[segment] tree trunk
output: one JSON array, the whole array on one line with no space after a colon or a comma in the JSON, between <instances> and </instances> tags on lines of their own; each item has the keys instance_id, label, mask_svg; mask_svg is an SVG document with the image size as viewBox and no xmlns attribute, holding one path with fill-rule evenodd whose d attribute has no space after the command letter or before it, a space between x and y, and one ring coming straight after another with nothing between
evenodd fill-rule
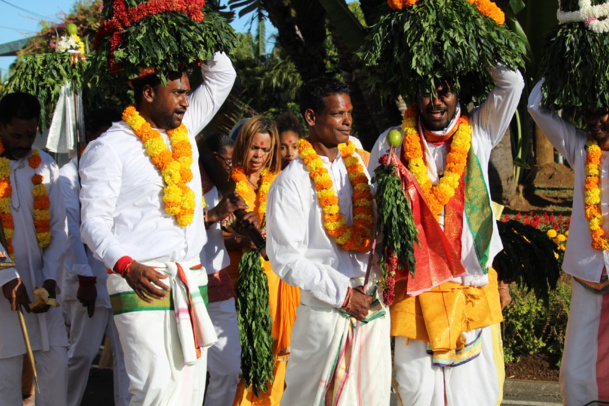
<instances>
[{"instance_id":1,"label":"tree trunk","mask_svg":"<svg viewBox=\"0 0 609 406\"><path fill-rule=\"evenodd\" d=\"M536 126L535 129L535 161L537 166L542 166L546 164L554 163L554 149L552 145L540 128Z\"/></svg>"},{"instance_id":2,"label":"tree trunk","mask_svg":"<svg viewBox=\"0 0 609 406\"><path fill-rule=\"evenodd\" d=\"M501 141L492 151L489 166L489 186L491 198L494 201L508 206L516 196L516 186L514 180L514 166L512 154L510 130L508 128Z\"/></svg>"},{"instance_id":3,"label":"tree trunk","mask_svg":"<svg viewBox=\"0 0 609 406\"><path fill-rule=\"evenodd\" d=\"M289 2L274 0L263 0L262 5L267 12L271 23L278 29L278 41L293 60L303 80L306 81L324 74L324 49L323 45L326 38L325 11L316 0L302 0Z\"/></svg>"}]
</instances>

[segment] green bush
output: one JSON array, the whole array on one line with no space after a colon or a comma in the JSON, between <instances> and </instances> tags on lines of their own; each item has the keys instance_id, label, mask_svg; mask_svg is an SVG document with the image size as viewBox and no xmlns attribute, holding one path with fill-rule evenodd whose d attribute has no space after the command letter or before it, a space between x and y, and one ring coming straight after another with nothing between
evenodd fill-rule
<instances>
[{"instance_id":1,"label":"green bush","mask_svg":"<svg viewBox=\"0 0 609 406\"><path fill-rule=\"evenodd\" d=\"M515 284L511 284L510 291L512 302L504 311L504 321L502 325L505 362L518 362L523 355L546 354L557 360L559 366L563 350L567 323L569 312L571 292L570 276L563 274L558 283L556 290L550 291L548 304L544 305L542 301L538 300L532 292L519 288Z\"/></svg>"}]
</instances>

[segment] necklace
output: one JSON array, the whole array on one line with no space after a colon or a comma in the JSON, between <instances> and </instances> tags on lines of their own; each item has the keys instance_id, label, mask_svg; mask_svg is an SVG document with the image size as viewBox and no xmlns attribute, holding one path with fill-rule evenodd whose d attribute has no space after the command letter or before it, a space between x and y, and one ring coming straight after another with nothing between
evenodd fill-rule
<instances>
[{"instance_id":1,"label":"necklace","mask_svg":"<svg viewBox=\"0 0 609 406\"><path fill-rule=\"evenodd\" d=\"M354 156L355 148L353 143L340 144L338 147L346 166L350 182L353 188L352 200L353 204L353 225L347 225L338 205L338 198L331 178L320 157L306 138L302 138L297 143L299 155L309 172L309 176L314 183L318 200L323 211L324 224L327 234L333 237L338 245L345 251L353 251L366 252L370 250L371 244L371 231L373 219L372 206L372 196L368 179L358 158Z\"/></svg>"},{"instance_id":2,"label":"necklace","mask_svg":"<svg viewBox=\"0 0 609 406\"><path fill-rule=\"evenodd\" d=\"M50 202L47 187L43 184L44 178L41 174L36 173L30 180L34 186L32 190L33 202L34 225L36 233L36 239L40 248L46 248L50 243L51 238L50 227ZM10 160L3 156L0 159L0 221L2 225L6 239L7 245L5 248L12 259L14 259L14 248L12 244L12 240L14 235L14 223L11 210L11 202L12 188L10 182ZM40 165L42 160L37 149L32 149L32 153L28 159L29 166L36 171ZM0 140L0 155L4 153L4 146Z\"/></svg>"},{"instance_id":3,"label":"necklace","mask_svg":"<svg viewBox=\"0 0 609 406\"><path fill-rule=\"evenodd\" d=\"M123 113L123 119L133 130L135 134L143 143L147 154L155 166L161 173L165 184L163 198L166 213L175 217L179 226L185 227L193 221L195 205L195 194L187 185L193 178L191 167L193 162L192 155L192 147L188 138L188 131L183 123L176 129L166 131L172 147L172 151L169 150L159 131L153 129L147 121L139 114L134 106L128 106Z\"/></svg>"},{"instance_id":4,"label":"necklace","mask_svg":"<svg viewBox=\"0 0 609 406\"><path fill-rule=\"evenodd\" d=\"M402 147L404 156L408 162L408 168L415 177L421 187L433 214L437 216L441 213L444 207L454 195L465 169L471 144L472 129L466 116L461 116L457 124L457 129L450 141L449 152L446 158L446 166L438 184L434 186L428 176L422 145L423 141L417 127L417 116L411 116L403 119L402 128L405 135Z\"/></svg>"},{"instance_id":5,"label":"necklace","mask_svg":"<svg viewBox=\"0 0 609 406\"><path fill-rule=\"evenodd\" d=\"M249 186L248 183L252 184L256 189L257 187L249 179L242 166L235 166L231 172L231 177L236 184L235 192L241 196L249 207L249 211L253 211L257 214L261 224L263 224L266 211L266 203L269 189L271 184L278 174L276 173L270 173L269 169L265 168L260 175L261 184L257 190Z\"/></svg>"},{"instance_id":6,"label":"necklace","mask_svg":"<svg viewBox=\"0 0 609 406\"><path fill-rule=\"evenodd\" d=\"M585 193L585 216L588 220L592 239L592 247L597 250L602 251L609 249L609 241L604 237L605 232L602 227L604 220L600 207L601 200L600 181L600 164L602 155L602 151L598 144L599 143L590 136L587 145L587 152L585 166L585 170L586 176L584 189Z\"/></svg>"}]
</instances>

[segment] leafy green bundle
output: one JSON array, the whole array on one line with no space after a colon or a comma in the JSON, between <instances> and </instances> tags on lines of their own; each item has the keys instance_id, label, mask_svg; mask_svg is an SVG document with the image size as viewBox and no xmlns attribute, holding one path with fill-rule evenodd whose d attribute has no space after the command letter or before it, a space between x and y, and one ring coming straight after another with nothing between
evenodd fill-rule
<instances>
[{"instance_id":1,"label":"leafy green bundle","mask_svg":"<svg viewBox=\"0 0 609 406\"><path fill-rule=\"evenodd\" d=\"M275 361L273 351L272 320L270 314L268 281L263 269L259 251L254 250L243 254L239 266L240 273L238 280L236 306L242 351L241 362L242 376L247 387L252 386L256 396L259 396L261 391L267 391L269 382L273 382L274 377L273 373Z\"/></svg>"},{"instance_id":2,"label":"leafy green bundle","mask_svg":"<svg viewBox=\"0 0 609 406\"><path fill-rule=\"evenodd\" d=\"M542 104L548 108L574 110L590 109L594 110L609 107L609 59L606 54L609 47L609 33L596 33L590 30L581 22L558 25L548 35L546 39L545 51L541 64L541 76L546 79L542 87L543 99Z\"/></svg>"},{"instance_id":3,"label":"leafy green bundle","mask_svg":"<svg viewBox=\"0 0 609 406\"><path fill-rule=\"evenodd\" d=\"M459 94L462 101L466 104L471 101L478 102L485 98L492 87L492 82L486 68L498 64L514 69L524 66L525 45L521 39L503 25L499 25L491 18L481 15L477 8L466 0L420 0L415 5L406 7L399 11L387 10L370 32L358 54L363 61L372 85L384 97L394 98L400 95L411 98L419 94L432 94L440 80L448 80Z\"/></svg>"},{"instance_id":4,"label":"leafy green bundle","mask_svg":"<svg viewBox=\"0 0 609 406\"><path fill-rule=\"evenodd\" d=\"M140 68L152 68L165 85L168 73L212 58L214 52L223 51L228 53L237 45L237 38L233 29L218 13L207 7L202 8L204 19L198 23L183 11L169 11L152 14L156 6L152 6L144 13L132 13L136 6L156 1L130 0L115 0L113 4L105 3L106 19L101 25L96 38L97 51L91 61L91 78L94 86L100 84L110 88L123 87L130 80L138 77L142 73ZM123 19L113 16L117 2L123 4L126 8L122 15L139 15L139 20L117 30L115 21ZM173 3L156 0L159 4ZM183 4L188 4L187 0L182 0Z\"/></svg>"},{"instance_id":5,"label":"leafy green bundle","mask_svg":"<svg viewBox=\"0 0 609 406\"><path fill-rule=\"evenodd\" d=\"M398 271L406 268L414 277L416 261L414 251L414 243L420 244L417 235L418 231L414 222L409 199L405 196L397 166L385 155L381 158L382 162L375 170L373 182L377 184L376 196L378 217L377 222L377 228L383 236L377 244L382 275L380 286L383 292L384 303L391 305L394 299L394 288Z\"/></svg>"},{"instance_id":6,"label":"leafy green bundle","mask_svg":"<svg viewBox=\"0 0 609 406\"><path fill-rule=\"evenodd\" d=\"M82 85L84 76L89 62L81 60L79 55L66 52L52 52L54 53L34 54L28 55L17 62L14 72L10 77L7 86L7 92L25 92L36 96L41 104L42 108L41 112L40 125L42 131L49 127L62 85L69 83L72 89L79 89Z\"/></svg>"}]
</instances>

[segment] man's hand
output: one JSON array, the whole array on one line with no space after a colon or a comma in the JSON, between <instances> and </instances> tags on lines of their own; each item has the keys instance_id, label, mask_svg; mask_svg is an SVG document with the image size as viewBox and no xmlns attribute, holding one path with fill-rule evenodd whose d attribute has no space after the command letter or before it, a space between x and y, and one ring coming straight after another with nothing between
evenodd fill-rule
<instances>
[{"instance_id":1,"label":"man's hand","mask_svg":"<svg viewBox=\"0 0 609 406\"><path fill-rule=\"evenodd\" d=\"M512 300L511 297L509 290L509 286L507 283L499 281L498 284L499 293L501 309L502 310L510 304Z\"/></svg>"},{"instance_id":2,"label":"man's hand","mask_svg":"<svg viewBox=\"0 0 609 406\"><path fill-rule=\"evenodd\" d=\"M260 222L257 214L253 212L246 212L243 216L236 221L235 225L235 229L239 234L246 235L246 229L253 228L259 229L260 225Z\"/></svg>"},{"instance_id":3,"label":"man's hand","mask_svg":"<svg viewBox=\"0 0 609 406\"><path fill-rule=\"evenodd\" d=\"M207 224L213 224L223 220L230 216L236 210L242 209L245 210L249 207L248 206L240 195L233 193L226 196L220 201L218 205L211 209L207 211Z\"/></svg>"},{"instance_id":4,"label":"man's hand","mask_svg":"<svg viewBox=\"0 0 609 406\"><path fill-rule=\"evenodd\" d=\"M343 308L345 311L357 319L357 320L362 321L367 317L370 306L372 302L372 297L365 292L363 286L359 286L352 289L351 292L351 297L348 302Z\"/></svg>"},{"instance_id":5,"label":"man's hand","mask_svg":"<svg viewBox=\"0 0 609 406\"><path fill-rule=\"evenodd\" d=\"M27 291L20 278L16 278L6 283L2 286L3 293L5 297L9 302L11 306L11 311L16 311L18 306L22 305L29 314L30 310L29 305L31 302L27 294Z\"/></svg>"},{"instance_id":6,"label":"man's hand","mask_svg":"<svg viewBox=\"0 0 609 406\"><path fill-rule=\"evenodd\" d=\"M48 298L51 299L51 298L56 299L56 280L48 279L43 282L43 287L48 293ZM48 311L51 307L51 305L45 304L46 305L36 306L31 308L32 313L44 313Z\"/></svg>"},{"instance_id":7,"label":"man's hand","mask_svg":"<svg viewBox=\"0 0 609 406\"><path fill-rule=\"evenodd\" d=\"M82 276L78 275L80 285L77 292L77 298L83 306L87 308L87 312L90 319L94 315L96 298L97 298L97 292L95 284L95 278L87 276Z\"/></svg>"},{"instance_id":8,"label":"man's hand","mask_svg":"<svg viewBox=\"0 0 609 406\"><path fill-rule=\"evenodd\" d=\"M150 298L157 299L161 299L165 297L170 288L161 281L169 276L158 272L151 267L146 266L137 262L133 262L128 273L124 276L128 283L134 290L138 297L148 303L153 303Z\"/></svg>"}]
</instances>

